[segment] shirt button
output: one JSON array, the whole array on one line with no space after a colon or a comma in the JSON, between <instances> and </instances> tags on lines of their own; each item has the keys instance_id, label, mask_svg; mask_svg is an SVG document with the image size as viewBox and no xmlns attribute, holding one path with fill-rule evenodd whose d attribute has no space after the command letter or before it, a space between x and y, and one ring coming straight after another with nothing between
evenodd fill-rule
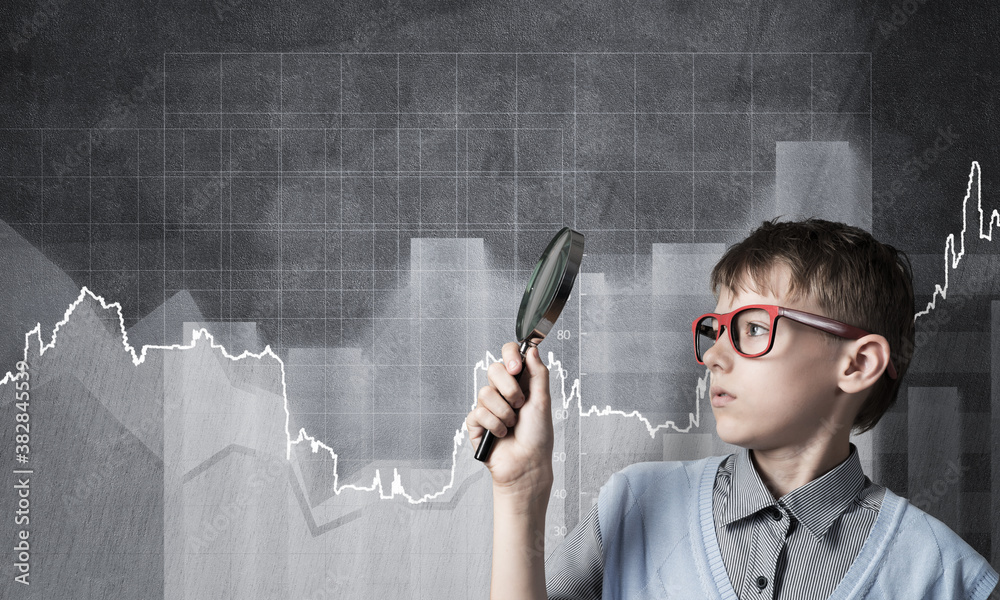
<instances>
[{"instance_id":1,"label":"shirt button","mask_svg":"<svg viewBox=\"0 0 1000 600\"><path fill-rule=\"evenodd\" d=\"M759 576L756 580L756 584L759 589L763 590L767 586L768 582L767 578L763 576Z\"/></svg>"},{"instance_id":2,"label":"shirt button","mask_svg":"<svg viewBox=\"0 0 1000 600\"><path fill-rule=\"evenodd\" d=\"M770 513L772 518L776 521L780 521L782 518L782 512L776 507L772 507Z\"/></svg>"}]
</instances>

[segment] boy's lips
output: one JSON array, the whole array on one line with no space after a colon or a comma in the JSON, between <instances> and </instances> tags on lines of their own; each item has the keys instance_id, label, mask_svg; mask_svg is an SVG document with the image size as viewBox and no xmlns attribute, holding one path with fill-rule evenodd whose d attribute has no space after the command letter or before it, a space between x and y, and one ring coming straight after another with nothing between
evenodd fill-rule
<instances>
[{"instance_id":1,"label":"boy's lips","mask_svg":"<svg viewBox=\"0 0 1000 600\"><path fill-rule=\"evenodd\" d=\"M710 393L711 403L713 407L721 407L736 399L735 397L723 388L719 386L712 386L710 389Z\"/></svg>"}]
</instances>

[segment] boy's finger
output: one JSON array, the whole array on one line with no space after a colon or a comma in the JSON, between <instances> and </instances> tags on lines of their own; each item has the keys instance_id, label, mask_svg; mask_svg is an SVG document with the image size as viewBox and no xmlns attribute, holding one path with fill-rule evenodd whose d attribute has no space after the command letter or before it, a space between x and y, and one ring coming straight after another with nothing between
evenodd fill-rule
<instances>
[{"instance_id":1,"label":"boy's finger","mask_svg":"<svg viewBox=\"0 0 1000 600\"><path fill-rule=\"evenodd\" d=\"M511 427L515 425L517 418L516 414L514 410L505 398L501 397L499 393L490 386L481 390L478 398L479 402L479 406L484 407L491 413L500 419L507 427Z\"/></svg>"},{"instance_id":2,"label":"boy's finger","mask_svg":"<svg viewBox=\"0 0 1000 600\"><path fill-rule=\"evenodd\" d=\"M474 442L484 434L485 428L480 425L478 421L474 416L474 411L470 411L465 420L467 427L470 441Z\"/></svg>"},{"instance_id":3,"label":"boy's finger","mask_svg":"<svg viewBox=\"0 0 1000 600\"><path fill-rule=\"evenodd\" d=\"M507 371L510 375L515 375L521 371L521 358L518 344L514 342L509 342L502 347L502 358Z\"/></svg>"},{"instance_id":4,"label":"boy's finger","mask_svg":"<svg viewBox=\"0 0 1000 600\"><path fill-rule=\"evenodd\" d=\"M524 403L524 394L521 389L516 378L508 373L504 366L498 363L492 363L487 369L488 378L492 387L513 407L518 408Z\"/></svg>"},{"instance_id":5,"label":"boy's finger","mask_svg":"<svg viewBox=\"0 0 1000 600\"><path fill-rule=\"evenodd\" d=\"M497 437L503 438L507 433L507 426L495 415L483 406L477 406L471 413L469 418L491 432Z\"/></svg>"}]
</instances>

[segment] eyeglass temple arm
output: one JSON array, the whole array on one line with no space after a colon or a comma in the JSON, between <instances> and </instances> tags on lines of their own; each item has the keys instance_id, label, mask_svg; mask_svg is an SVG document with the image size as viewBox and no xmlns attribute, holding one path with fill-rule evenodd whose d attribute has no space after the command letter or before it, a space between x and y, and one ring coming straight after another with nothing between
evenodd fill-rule
<instances>
[{"instance_id":1,"label":"eyeglass temple arm","mask_svg":"<svg viewBox=\"0 0 1000 600\"><path fill-rule=\"evenodd\" d=\"M854 326L835 320L809 313L787 308L779 308L778 314L813 327L820 330L848 339L858 339L871 333ZM887 365L888 376L893 379L897 379L897 373L890 359Z\"/></svg>"}]
</instances>

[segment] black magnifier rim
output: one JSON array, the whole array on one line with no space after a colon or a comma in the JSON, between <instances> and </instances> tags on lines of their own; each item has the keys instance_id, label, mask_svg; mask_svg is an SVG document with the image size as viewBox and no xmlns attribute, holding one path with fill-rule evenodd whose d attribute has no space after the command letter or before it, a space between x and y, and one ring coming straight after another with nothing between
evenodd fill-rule
<instances>
[{"instance_id":1,"label":"black magnifier rim","mask_svg":"<svg viewBox=\"0 0 1000 600\"><path fill-rule=\"evenodd\" d=\"M564 227L552 239L542 253L531 276L533 280L553 251L563 252L568 247L568 253L560 281L537 323L531 324L531 330L522 337L522 333L528 324L524 322L525 314L532 292L539 283L526 288L519 308L515 334L521 343L527 342L531 345L536 345L547 336L568 300L581 264L584 250L584 235L568 227Z\"/></svg>"}]
</instances>

